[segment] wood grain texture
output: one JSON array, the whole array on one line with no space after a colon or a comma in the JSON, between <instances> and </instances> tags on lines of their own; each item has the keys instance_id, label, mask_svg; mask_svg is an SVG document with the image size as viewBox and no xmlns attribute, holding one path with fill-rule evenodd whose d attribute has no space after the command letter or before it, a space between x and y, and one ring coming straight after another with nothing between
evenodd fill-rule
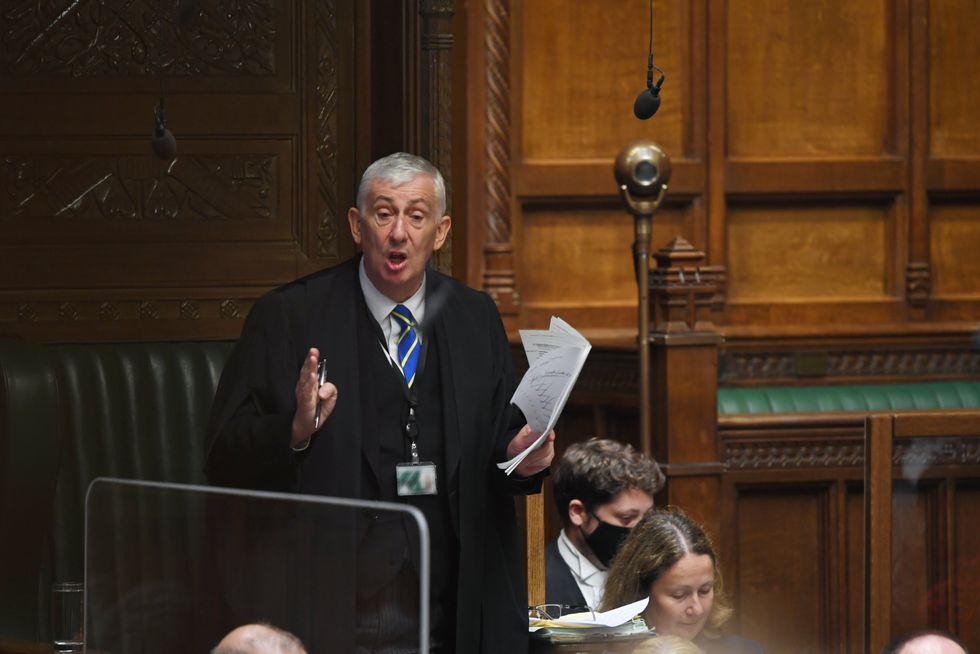
<instances>
[{"instance_id":1,"label":"wood grain texture","mask_svg":"<svg viewBox=\"0 0 980 654\"><path fill-rule=\"evenodd\" d=\"M980 530L976 526L976 518L980 513L980 485L973 483L961 483L956 485L954 508L955 522L953 550L954 558L950 572L950 582L954 606L952 627L964 641L970 643L973 648L980 642Z\"/></svg>"},{"instance_id":2,"label":"wood grain texture","mask_svg":"<svg viewBox=\"0 0 980 654\"><path fill-rule=\"evenodd\" d=\"M883 207L817 205L800 207L770 206L759 207L731 206L728 213L728 297L734 302L761 300L777 303L796 300L865 299L886 296L890 263L887 245L890 231L887 209Z\"/></svg>"},{"instance_id":3,"label":"wood grain texture","mask_svg":"<svg viewBox=\"0 0 980 654\"><path fill-rule=\"evenodd\" d=\"M980 4L973 2L948 2L941 0L929 0L928 5L928 41L929 153L931 157L980 157L980 131L976 128L980 120L980 65L980 42L976 39L975 29L980 20Z\"/></svg>"},{"instance_id":4,"label":"wood grain texture","mask_svg":"<svg viewBox=\"0 0 980 654\"><path fill-rule=\"evenodd\" d=\"M641 122L632 117L633 102L646 83L648 4L582 0L570 3L559 0L539 0L514 5L521 25L521 64L524 81L520 110L523 124L519 155L522 160L601 158L612 158L625 144L640 138L653 138L667 151L679 156L685 149L684 116L691 111L690 98L690 1L680 0L658 0L654 2L654 43L655 63L669 73L661 94L670 100L663 102L653 121Z\"/></svg>"},{"instance_id":5,"label":"wood grain texture","mask_svg":"<svg viewBox=\"0 0 980 654\"><path fill-rule=\"evenodd\" d=\"M841 0L732 0L728 1L727 52L728 153L732 156L766 158L797 156L819 157L880 155L887 150L891 128L889 3L882 0L857 3Z\"/></svg>"},{"instance_id":6,"label":"wood grain texture","mask_svg":"<svg viewBox=\"0 0 980 654\"><path fill-rule=\"evenodd\" d=\"M980 250L980 205L965 202L935 204L931 206L929 219L931 275L932 292L935 297L980 299L980 259L977 255Z\"/></svg>"},{"instance_id":7,"label":"wood grain texture","mask_svg":"<svg viewBox=\"0 0 980 654\"><path fill-rule=\"evenodd\" d=\"M633 219L623 211L612 208L579 209L570 211L567 207L526 206L518 248L521 253L520 275L523 303L532 306L538 304L600 307L604 305L636 306L637 291L630 247L634 239ZM656 249L666 244L675 234L687 232L688 216L684 207L671 207L656 216L653 227L652 248ZM596 326L604 326L597 319Z\"/></svg>"},{"instance_id":8,"label":"wood grain texture","mask_svg":"<svg viewBox=\"0 0 980 654\"><path fill-rule=\"evenodd\" d=\"M826 490L818 487L804 490L790 488L746 491L739 494L737 514L737 539L733 545L737 551L738 569L734 584L738 609L736 616L739 635L763 641L767 652L803 652L816 654L827 651L825 628L828 607L826 594L828 537L826 519L827 501Z\"/></svg>"}]
</instances>

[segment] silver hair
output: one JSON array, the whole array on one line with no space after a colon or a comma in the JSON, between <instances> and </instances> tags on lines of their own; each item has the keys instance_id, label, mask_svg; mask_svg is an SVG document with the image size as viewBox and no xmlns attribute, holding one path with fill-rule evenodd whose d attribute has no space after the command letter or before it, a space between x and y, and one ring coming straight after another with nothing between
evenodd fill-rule
<instances>
[{"instance_id":1,"label":"silver hair","mask_svg":"<svg viewBox=\"0 0 980 654\"><path fill-rule=\"evenodd\" d=\"M427 175L432 178L436 194L438 217L445 215L446 209L446 192L444 180L439 170L431 163L423 157L403 152L397 152L379 159L369 165L363 174L360 181L357 194L357 209L363 215L365 211L365 205L371 183L376 180L382 180L396 187L406 183L410 182L420 175Z\"/></svg>"}]
</instances>

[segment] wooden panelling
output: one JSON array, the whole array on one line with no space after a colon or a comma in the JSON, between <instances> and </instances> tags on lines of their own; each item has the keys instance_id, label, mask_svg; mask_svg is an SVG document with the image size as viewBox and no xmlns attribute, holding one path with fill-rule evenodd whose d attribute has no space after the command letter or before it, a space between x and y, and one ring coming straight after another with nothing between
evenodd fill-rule
<instances>
[{"instance_id":1,"label":"wooden panelling","mask_svg":"<svg viewBox=\"0 0 980 654\"><path fill-rule=\"evenodd\" d=\"M826 581L828 570L827 496L825 487L801 490L784 488L761 490L743 490L738 497L736 541L733 545L737 552L737 576L733 579L736 595L738 634L763 642L767 652L811 652L815 654L827 651L824 628L827 611Z\"/></svg>"},{"instance_id":2,"label":"wooden panelling","mask_svg":"<svg viewBox=\"0 0 980 654\"><path fill-rule=\"evenodd\" d=\"M5 13L0 60L0 152L0 332L41 339L237 337L250 303L268 288L343 259L354 252L346 224L346 208L353 203L355 170L371 136L355 130L355 106L371 111L371 104L352 92L357 48L354 23L370 18L349 0L301 3L290 0L246 0L224 14L214 2L191 3L191 21L178 23L174 3L141 4L80 2ZM159 95L165 94L167 126L177 139L177 158L170 162L155 158L149 147Z\"/></svg>"},{"instance_id":3,"label":"wooden panelling","mask_svg":"<svg viewBox=\"0 0 980 654\"><path fill-rule=\"evenodd\" d=\"M581 208L571 211L565 206L529 206L524 207L524 216L518 249L522 252L521 263L518 273L521 281L520 290L525 311L559 311L563 308L591 307L607 314L594 316L589 327L619 327L636 324L637 291L631 249L634 238L634 222L628 214L614 208ZM668 208L657 215L653 227L652 250L662 247L676 234L687 234L690 221L690 206Z\"/></svg>"},{"instance_id":4,"label":"wooden panelling","mask_svg":"<svg viewBox=\"0 0 980 654\"><path fill-rule=\"evenodd\" d=\"M765 300L771 302L826 299L857 299L880 298L888 293L890 225L888 208L873 205L841 206L819 204L815 206L788 207L784 206L731 206L728 212L728 297L732 302Z\"/></svg>"},{"instance_id":5,"label":"wooden panelling","mask_svg":"<svg viewBox=\"0 0 980 654\"><path fill-rule=\"evenodd\" d=\"M844 598L841 603L844 623L841 630L842 650L853 654L860 654L863 650L862 597L864 574L863 549L864 545L863 522L863 490L860 484L848 484L846 499L845 534L846 578L842 589ZM835 596L840 597L841 591Z\"/></svg>"},{"instance_id":6,"label":"wooden panelling","mask_svg":"<svg viewBox=\"0 0 980 654\"><path fill-rule=\"evenodd\" d=\"M516 4L519 40L515 48L521 63L522 86L520 154L524 160L611 158L628 142L641 138L655 138L669 153L679 157L685 152L685 125L692 110L689 91L691 80L690 52L692 27L689 0L654 1L654 42L655 64L669 72L661 94L670 100L663 102L655 120L644 123L633 118L632 107L637 94L645 88L648 35L648 6L642 2L625 3L602 0L538 0Z\"/></svg>"},{"instance_id":7,"label":"wooden panelling","mask_svg":"<svg viewBox=\"0 0 980 654\"><path fill-rule=\"evenodd\" d=\"M980 20L980 2L949 2L945 0L929 0L928 5L928 46L929 152L932 157L980 157L980 131L976 128L980 119L980 65L980 42L976 37L976 27ZM920 93L926 84L925 80L917 80L912 92Z\"/></svg>"},{"instance_id":8,"label":"wooden panelling","mask_svg":"<svg viewBox=\"0 0 980 654\"><path fill-rule=\"evenodd\" d=\"M980 259L977 255L980 250L980 204L968 204L934 203L930 208L930 243L932 267L932 289L935 296L945 298L969 298L980 299Z\"/></svg>"},{"instance_id":9,"label":"wooden panelling","mask_svg":"<svg viewBox=\"0 0 980 654\"><path fill-rule=\"evenodd\" d=\"M893 634L903 633L923 627L928 624L927 602L929 597L930 573L934 565L935 552L930 551L928 545L935 508L930 506L928 491L907 483L895 482L892 495L892 535L891 628Z\"/></svg>"},{"instance_id":10,"label":"wooden panelling","mask_svg":"<svg viewBox=\"0 0 980 654\"><path fill-rule=\"evenodd\" d=\"M889 59L889 4L881 0L857 3L846 0L790 2L783 0L730 0L728 7L728 149L730 156L771 158L793 156L859 156L878 155L885 151L889 140L894 99L889 87L892 63Z\"/></svg>"},{"instance_id":11,"label":"wooden panelling","mask_svg":"<svg viewBox=\"0 0 980 654\"><path fill-rule=\"evenodd\" d=\"M953 567L950 575L956 610L953 613L953 626L963 639L974 647L980 645L980 531L977 527L977 516L980 516L980 487L973 483L957 484L955 496L954 511L956 526L954 530L953 557Z\"/></svg>"},{"instance_id":12,"label":"wooden panelling","mask_svg":"<svg viewBox=\"0 0 980 654\"><path fill-rule=\"evenodd\" d=\"M880 0L856 3L845 0L728 0L727 49L728 156L760 158L867 156L879 155L888 150L892 140L891 53L890 3Z\"/></svg>"}]
</instances>

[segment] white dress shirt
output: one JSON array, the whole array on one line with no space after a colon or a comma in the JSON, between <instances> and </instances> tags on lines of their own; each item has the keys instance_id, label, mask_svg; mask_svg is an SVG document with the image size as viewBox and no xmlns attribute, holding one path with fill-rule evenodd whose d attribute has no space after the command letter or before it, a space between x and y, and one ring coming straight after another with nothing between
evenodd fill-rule
<instances>
[{"instance_id":1,"label":"white dress shirt","mask_svg":"<svg viewBox=\"0 0 980 654\"><path fill-rule=\"evenodd\" d=\"M601 603L605 584L608 574L608 570L598 568L584 555L578 550L568 537L563 529L559 535L557 543L559 553L568 567L588 606L594 609L598 609Z\"/></svg>"}]
</instances>

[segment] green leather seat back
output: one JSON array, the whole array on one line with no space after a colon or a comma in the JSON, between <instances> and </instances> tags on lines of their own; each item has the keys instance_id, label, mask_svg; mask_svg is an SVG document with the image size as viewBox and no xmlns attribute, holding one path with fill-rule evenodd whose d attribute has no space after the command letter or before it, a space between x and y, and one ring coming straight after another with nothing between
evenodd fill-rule
<instances>
[{"instance_id":1,"label":"green leather seat back","mask_svg":"<svg viewBox=\"0 0 980 654\"><path fill-rule=\"evenodd\" d=\"M58 418L59 397L54 368L48 360L45 348L10 339L0 339L0 636L28 640L35 638L39 606L39 567L42 553L48 544L54 506L54 494L61 455L60 422Z\"/></svg>"},{"instance_id":2,"label":"green leather seat back","mask_svg":"<svg viewBox=\"0 0 980 654\"><path fill-rule=\"evenodd\" d=\"M49 363L56 398L32 403L31 412L44 412L46 429L53 436L46 441L39 436L40 425L20 424L4 437L33 454L19 454L20 463L3 462L4 471L14 468L13 488L22 487L40 467L53 466L58 479L47 493L54 499L47 512L47 524L33 524L30 529L43 530L46 546L35 555L35 561L23 563L22 577L32 577L33 592L24 582L11 592L18 595L35 622L11 634L6 623L0 635L47 641L48 625L47 615L50 584L56 581L81 581L84 576L84 506L86 489L92 480L101 476L183 483L204 484L205 434L210 407L220 374L234 343L229 341L74 344L34 346L32 352ZM60 448L60 458L38 450ZM9 362L5 355L0 365L6 372ZM11 374L30 376L29 371L22 370ZM25 401L20 392L11 402ZM5 568L13 562L0 561Z\"/></svg>"},{"instance_id":3,"label":"green leather seat back","mask_svg":"<svg viewBox=\"0 0 980 654\"><path fill-rule=\"evenodd\" d=\"M718 389L718 414L803 413L824 412L894 410L980 408L980 381L939 381L918 383L767 387Z\"/></svg>"}]
</instances>

